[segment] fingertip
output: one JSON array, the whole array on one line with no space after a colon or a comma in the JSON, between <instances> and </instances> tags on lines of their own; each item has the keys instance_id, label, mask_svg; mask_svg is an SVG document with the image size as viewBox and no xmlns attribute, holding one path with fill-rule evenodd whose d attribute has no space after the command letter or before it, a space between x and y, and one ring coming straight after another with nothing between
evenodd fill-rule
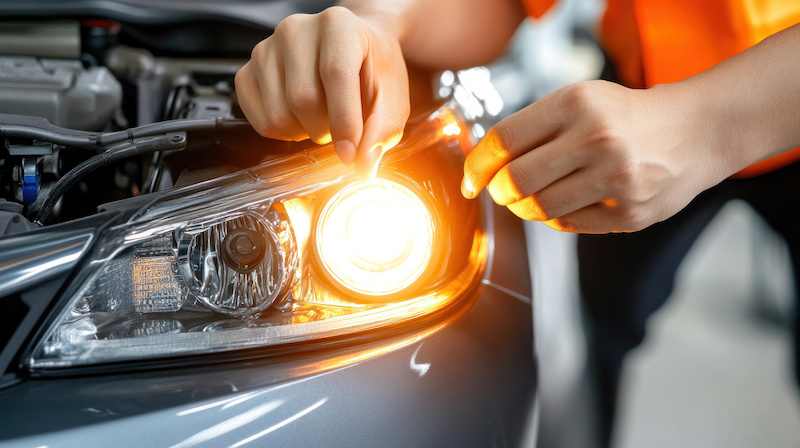
<instances>
[{"instance_id":1,"label":"fingertip","mask_svg":"<svg viewBox=\"0 0 800 448\"><path fill-rule=\"evenodd\" d=\"M326 145L331 143L332 142L332 138L330 134L328 133L318 138L314 141L319 145Z\"/></svg>"},{"instance_id":2,"label":"fingertip","mask_svg":"<svg viewBox=\"0 0 800 448\"><path fill-rule=\"evenodd\" d=\"M461 184L461 194L467 199L474 199L477 195L475 188L471 181L467 177L463 177Z\"/></svg>"},{"instance_id":3,"label":"fingertip","mask_svg":"<svg viewBox=\"0 0 800 448\"><path fill-rule=\"evenodd\" d=\"M381 145L378 145L367 151L361 158L356 161L356 173L361 180L368 181L373 180L376 176L379 163L383 154L383 149Z\"/></svg>"},{"instance_id":4,"label":"fingertip","mask_svg":"<svg viewBox=\"0 0 800 448\"><path fill-rule=\"evenodd\" d=\"M334 148L341 161L347 166L353 165L356 155L356 147L351 141L347 140L338 140L334 142Z\"/></svg>"}]
</instances>

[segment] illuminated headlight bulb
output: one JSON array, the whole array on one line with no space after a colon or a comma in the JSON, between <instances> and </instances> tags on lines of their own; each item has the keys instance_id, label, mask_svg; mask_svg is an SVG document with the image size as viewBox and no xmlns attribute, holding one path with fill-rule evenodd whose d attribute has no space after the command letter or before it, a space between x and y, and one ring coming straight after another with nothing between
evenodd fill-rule
<instances>
[{"instance_id":1,"label":"illuminated headlight bulb","mask_svg":"<svg viewBox=\"0 0 800 448\"><path fill-rule=\"evenodd\" d=\"M360 182L347 186L332 197L323 210L318 221L315 238L317 251L321 265L336 282L354 292L369 296L383 296L397 293L412 285L423 274L431 259L433 250L434 228L431 212L419 196L408 188L390 180L376 180L370 183Z\"/></svg>"}]
</instances>

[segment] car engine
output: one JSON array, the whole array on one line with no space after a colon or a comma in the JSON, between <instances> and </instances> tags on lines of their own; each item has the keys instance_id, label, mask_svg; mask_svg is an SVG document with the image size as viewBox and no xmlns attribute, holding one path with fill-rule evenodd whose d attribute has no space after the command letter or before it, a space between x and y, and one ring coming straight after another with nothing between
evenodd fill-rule
<instances>
[{"instance_id":1,"label":"car engine","mask_svg":"<svg viewBox=\"0 0 800 448\"><path fill-rule=\"evenodd\" d=\"M47 222L38 221L39 225L61 222L93 214L103 204L225 174L257 163L268 154L275 155L296 144L266 143L247 126L236 100L232 80L258 37L268 36L269 30L245 32L234 47L219 44L234 35L229 29L224 32L227 38L204 44L187 45L169 37L150 43L147 31L159 37L167 29L174 35L198 36L191 30L208 25L194 23L183 28L174 24L146 29L109 20L55 20L0 22L0 236L31 229L45 205ZM187 152L140 148L135 157L119 156L92 165L53 195L55 186L72 170L93 158L110 153L113 146L138 141L140 137L130 137L136 130L157 123L173 123L170 129L193 133ZM252 144L277 146L267 151L242 152L248 141ZM154 139L144 131L141 138Z\"/></svg>"}]
</instances>

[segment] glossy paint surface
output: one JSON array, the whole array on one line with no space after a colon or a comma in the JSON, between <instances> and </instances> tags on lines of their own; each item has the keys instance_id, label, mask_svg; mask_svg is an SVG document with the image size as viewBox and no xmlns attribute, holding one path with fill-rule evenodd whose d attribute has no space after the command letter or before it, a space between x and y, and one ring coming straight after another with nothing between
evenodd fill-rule
<instances>
[{"instance_id":1,"label":"glossy paint surface","mask_svg":"<svg viewBox=\"0 0 800 448\"><path fill-rule=\"evenodd\" d=\"M55 230L12 238L8 238L0 241L0 297L22 290L64 273L72 269L86 249L93 235L93 229L64 230L55 227Z\"/></svg>"}]
</instances>

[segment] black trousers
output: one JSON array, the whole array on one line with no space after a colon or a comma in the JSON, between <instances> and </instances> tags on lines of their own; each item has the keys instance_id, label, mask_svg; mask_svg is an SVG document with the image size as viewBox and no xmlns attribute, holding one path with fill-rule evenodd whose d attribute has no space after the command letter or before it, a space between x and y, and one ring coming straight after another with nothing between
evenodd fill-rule
<instances>
[{"instance_id":1,"label":"black trousers","mask_svg":"<svg viewBox=\"0 0 800 448\"><path fill-rule=\"evenodd\" d=\"M580 235L578 241L580 284L589 326L589 343L596 375L600 405L601 431L603 446L608 445L615 414L620 371L625 355L644 340L647 318L666 302L673 290L675 277L679 265L701 232L724 205L731 199L743 199L762 215L770 226L786 239L792 260L795 284L800 285L800 161L770 173L750 179L730 179L698 196L683 210L669 219L636 233L601 235ZM800 332L795 324L794 332L795 376L800 384Z\"/></svg>"}]
</instances>

